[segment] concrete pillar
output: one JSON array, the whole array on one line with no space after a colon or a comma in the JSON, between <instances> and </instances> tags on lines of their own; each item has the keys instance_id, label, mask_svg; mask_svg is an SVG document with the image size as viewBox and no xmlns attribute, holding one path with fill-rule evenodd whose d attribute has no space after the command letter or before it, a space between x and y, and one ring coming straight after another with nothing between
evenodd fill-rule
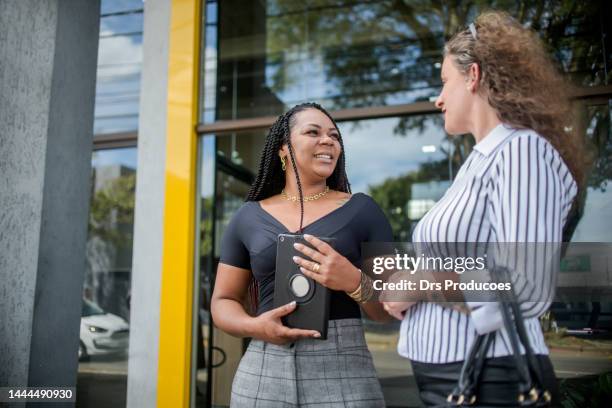
<instances>
[{"instance_id":1,"label":"concrete pillar","mask_svg":"<svg viewBox=\"0 0 612 408\"><path fill-rule=\"evenodd\" d=\"M91 159L100 4L98 0L0 0L0 386L75 386L78 366L77 355L81 309L90 191Z\"/></svg>"},{"instance_id":2,"label":"concrete pillar","mask_svg":"<svg viewBox=\"0 0 612 408\"><path fill-rule=\"evenodd\" d=\"M157 400L161 275L162 263L165 177L168 59L171 2L167 0L147 0L144 4L144 28L138 144L138 164L135 209L131 304L127 407L156 407Z\"/></svg>"}]
</instances>

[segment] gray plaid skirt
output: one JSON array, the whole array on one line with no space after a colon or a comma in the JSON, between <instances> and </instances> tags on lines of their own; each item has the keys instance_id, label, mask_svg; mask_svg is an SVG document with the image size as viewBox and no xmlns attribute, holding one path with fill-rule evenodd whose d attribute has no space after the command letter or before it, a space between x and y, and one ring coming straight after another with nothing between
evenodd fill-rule
<instances>
[{"instance_id":1,"label":"gray plaid skirt","mask_svg":"<svg viewBox=\"0 0 612 408\"><path fill-rule=\"evenodd\" d=\"M258 340L252 340L240 363L233 381L230 407L234 408L251 407L347 407L358 408L386 406L371 356L365 341L361 319L330 320L327 340L301 339L291 344L280 346Z\"/></svg>"}]
</instances>

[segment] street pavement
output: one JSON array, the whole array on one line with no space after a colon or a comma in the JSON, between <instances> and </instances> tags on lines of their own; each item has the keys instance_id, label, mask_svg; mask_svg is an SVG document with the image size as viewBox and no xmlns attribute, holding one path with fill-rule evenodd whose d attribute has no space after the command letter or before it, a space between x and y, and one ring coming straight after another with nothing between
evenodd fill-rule
<instances>
[{"instance_id":1,"label":"street pavement","mask_svg":"<svg viewBox=\"0 0 612 408\"><path fill-rule=\"evenodd\" d=\"M125 406L125 398L127 386L127 355L92 358L89 362L80 362L77 388L77 407L83 407L92 408L114 406ZM409 361L398 356L395 350L384 347L372 347L372 352L375 364L383 389L388 407L420 407L417 390ZM579 377L598 374L612 371L612 356L603 354L568 351L564 350L551 350L551 358L558 378L562 379ZM205 390L205 376L199 375L198 382L201 390Z\"/></svg>"}]
</instances>

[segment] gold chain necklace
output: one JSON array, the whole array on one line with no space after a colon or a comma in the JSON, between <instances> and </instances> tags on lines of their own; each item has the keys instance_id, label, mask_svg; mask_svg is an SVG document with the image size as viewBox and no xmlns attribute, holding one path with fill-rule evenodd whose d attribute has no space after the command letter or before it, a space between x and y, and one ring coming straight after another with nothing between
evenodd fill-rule
<instances>
[{"instance_id":1,"label":"gold chain necklace","mask_svg":"<svg viewBox=\"0 0 612 408\"><path fill-rule=\"evenodd\" d=\"M306 196L302 198L304 202L317 200L326 195L329 191L329 186L326 186L324 191L321 192L310 196ZM284 188L281 192L281 197L286 200L295 202L299 202L302 201L299 197L295 196L288 196L285 191Z\"/></svg>"}]
</instances>

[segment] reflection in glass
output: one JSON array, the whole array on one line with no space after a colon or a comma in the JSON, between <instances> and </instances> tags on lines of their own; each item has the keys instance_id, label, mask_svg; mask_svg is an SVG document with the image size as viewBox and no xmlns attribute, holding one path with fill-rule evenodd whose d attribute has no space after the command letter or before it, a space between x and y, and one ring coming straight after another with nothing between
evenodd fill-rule
<instances>
[{"instance_id":1,"label":"reflection in glass","mask_svg":"<svg viewBox=\"0 0 612 408\"><path fill-rule=\"evenodd\" d=\"M346 151L347 171L353 192L364 192L372 196L382 208L391 223L395 240L410 241L412 228L445 192L463 162L472 151L474 140L470 135L450 137L444 132L441 114L432 114L339 123ZM214 216L207 210L202 219L201 229L210 238L202 241L213 243L202 247L202 253L215 252L209 270L213 275L219 252L219 241L224 228L237 208L241 205L248 190L249 178L255 174L261 149L265 140L266 130L236 133L217 137L215 149L215 193L209 192L204 199L206 208L214 208ZM611 157L610 104L608 100L584 108L586 134L593 143L597 159L590 177L584 214L574 235L574 241L587 240L600 232L603 241L609 242L612 226L604 227L609 217L611 200L607 195L612 175L609 170ZM419 406L417 391L408 361L398 358L396 349L399 323L379 324L364 318L367 339L388 405L393 406ZM553 306L553 313L559 313L559 323L573 328L595 322L601 327L612 327L606 315L611 303L605 298L598 302L591 302L581 291L576 299L580 302L575 303L569 298ZM583 359L577 359L574 363L582 367L591 363ZM576 289L573 283L569 288L570 292ZM208 172L213 171L209 164ZM214 196L214 202L208 200Z\"/></svg>"},{"instance_id":2,"label":"reflection in glass","mask_svg":"<svg viewBox=\"0 0 612 408\"><path fill-rule=\"evenodd\" d=\"M568 250L562 261L557 286L556 298L543 322L544 327L549 327L549 347L567 344L574 344L579 347L587 347L592 344L607 344L612 336L612 297L610 291L612 280L604 272L609 269L609 260L586 252ZM580 197L581 214L572 236L564 238L573 242L612 243L612 194L610 181L612 181L612 148L611 115L612 105L610 100L587 100L581 103L579 108L581 125L592 153L592 167L588 174L586 191ZM605 377L601 377L589 380L565 378L560 385L565 395L564 406L577 405L580 398L589 398L589 394L598 392L598 386ZM605 358L599 354L593 357L581 356L572 361L575 365L585 371L595 374L612 370L609 361L605 364L600 364ZM567 373L558 373L559 377L568 377Z\"/></svg>"},{"instance_id":3,"label":"reflection in glass","mask_svg":"<svg viewBox=\"0 0 612 408\"><path fill-rule=\"evenodd\" d=\"M215 122L217 79L217 57L218 17L218 8L216 0L207 0L205 4L204 13L204 25L202 30L204 38L204 50L201 50L201 66L203 70L201 74L202 77L200 93L200 104L203 113L201 121L206 123Z\"/></svg>"},{"instance_id":4,"label":"reflection in glass","mask_svg":"<svg viewBox=\"0 0 612 408\"><path fill-rule=\"evenodd\" d=\"M605 103L585 107L582 112L586 123L586 135L591 144L593 152L593 165L587 183L587 191L585 196L583 213L572 238L572 242L612 242L612 190L612 124L611 120L612 100Z\"/></svg>"},{"instance_id":5,"label":"reflection in glass","mask_svg":"<svg viewBox=\"0 0 612 408\"><path fill-rule=\"evenodd\" d=\"M142 58L143 3L139 0L120 1L116 0L103 0L100 22L100 35L99 39L94 128L94 134L110 133L136 130L138 125L138 116L141 66Z\"/></svg>"},{"instance_id":6,"label":"reflection in glass","mask_svg":"<svg viewBox=\"0 0 612 408\"><path fill-rule=\"evenodd\" d=\"M101 15L103 16L109 14L126 14L132 12L141 12L143 7L143 0L101 0Z\"/></svg>"},{"instance_id":7,"label":"reflection in glass","mask_svg":"<svg viewBox=\"0 0 612 408\"><path fill-rule=\"evenodd\" d=\"M197 257L198 261L196 268L197 277L195 281L199 283L194 313L197 324L196 330L197 336L194 340L194 348L192 352L196 357L192 378L193 395L196 407L208 406L207 399L210 394L210 384L208 380L210 372L211 350L211 334L213 329L210 317L210 301L214 279L212 272L215 264L215 259L212 252L213 248L214 191L215 185L214 178L215 170L215 138L208 136L200 139L199 146L200 150L199 177L199 190L198 206L199 220Z\"/></svg>"},{"instance_id":8,"label":"reflection in glass","mask_svg":"<svg viewBox=\"0 0 612 408\"><path fill-rule=\"evenodd\" d=\"M424 1L272 0L253 2L207 0L204 63L204 100L201 120L205 123L280 114L288 108L303 101L316 101L330 110L403 104L431 100L440 90L441 51L445 40L471 22L482 10L491 8L505 10L539 33L559 64L575 84L585 87L609 84L607 69L610 65L609 25L604 2L547 1L535 2L495 0L458 3L451 7L443 2ZM470 136L449 137L445 134L441 115L417 115L394 118L339 123L346 147L347 169L353 192L365 192L375 199L390 220L395 240L410 241L412 228L444 193L473 147L474 139ZM214 150L214 176L210 176L208 186L216 185L215 192L206 195L201 229L207 238L201 254L210 254L208 290L212 288L221 232L246 195L248 174L256 173L258 156L267 131L261 130L216 137L217 144ZM584 210L573 236L574 241L612 241L612 224L608 223L612 200L610 193L612 139L610 133L610 101L600 101L588 103L583 113L587 136L593 143L596 158L583 202ZM366 319L367 338L388 404L392 406L420 406L408 361L398 358L396 350L398 322L382 326ZM603 317L612 307L607 297L598 303L581 296L575 303L559 303L554 312L564 311L560 325L572 321L574 309L580 312L571 324L587 327L595 323L612 329L609 318ZM581 357L570 362L583 370L601 360Z\"/></svg>"},{"instance_id":9,"label":"reflection in glass","mask_svg":"<svg viewBox=\"0 0 612 408\"><path fill-rule=\"evenodd\" d=\"M204 122L279 114L287 108L302 101L314 100L332 110L357 107L403 104L428 100L437 94L441 85L439 77L443 42L458 30L467 26L481 11L491 8L505 10L539 33L553 52L562 69L580 86L604 85L608 83L606 66L610 66L610 48L607 44L605 11L601 2L546 1L542 2L489 1L463 2L452 8L438 2L373 1L365 2L325 0L298 2L287 0L271 0L245 3L238 0L229 0L221 2L207 2L207 16L205 73L216 71L214 81L207 82L205 95L216 95L215 103L205 104L202 116Z\"/></svg>"},{"instance_id":10,"label":"reflection in glass","mask_svg":"<svg viewBox=\"0 0 612 408\"><path fill-rule=\"evenodd\" d=\"M231 380L242 353L242 340L230 338L212 327L210 323L210 300L214 283L216 267L219 259L221 239L224 231L233 215L243 203L253 178L263 141L262 133L256 132L221 137L205 136L200 141L201 155L200 163L199 236L199 266L198 270L200 285L197 302L198 338L194 340L197 363L193 381L195 388L195 407L207 406L207 401L216 406L229 405L228 394L213 391L213 387L224 390L231 385Z\"/></svg>"},{"instance_id":11,"label":"reflection in glass","mask_svg":"<svg viewBox=\"0 0 612 408\"><path fill-rule=\"evenodd\" d=\"M80 361L90 360L94 356L107 356L116 353L125 353L128 347L129 327L126 320L114 314L105 311L96 304L84 298L82 312L80 332L79 357Z\"/></svg>"},{"instance_id":12,"label":"reflection in glass","mask_svg":"<svg viewBox=\"0 0 612 408\"><path fill-rule=\"evenodd\" d=\"M443 130L440 115L420 115L406 118L392 118L338 123L345 143L347 162L347 171L353 192L363 192L371 195L384 211L392 226L395 240L400 241L410 241L412 229L418 221L444 194L459 167L473 146L473 138L465 136L449 138Z\"/></svg>"},{"instance_id":13,"label":"reflection in glass","mask_svg":"<svg viewBox=\"0 0 612 408\"><path fill-rule=\"evenodd\" d=\"M92 161L92 188L88 232L86 266L83 290L83 299L79 348L79 367L77 383L77 405L84 406L125 406L127 387L127 356L129 341L130 287L131 279L133 223L136 174L136 148L94 151Z\"/></svg>"}]
</instances>

